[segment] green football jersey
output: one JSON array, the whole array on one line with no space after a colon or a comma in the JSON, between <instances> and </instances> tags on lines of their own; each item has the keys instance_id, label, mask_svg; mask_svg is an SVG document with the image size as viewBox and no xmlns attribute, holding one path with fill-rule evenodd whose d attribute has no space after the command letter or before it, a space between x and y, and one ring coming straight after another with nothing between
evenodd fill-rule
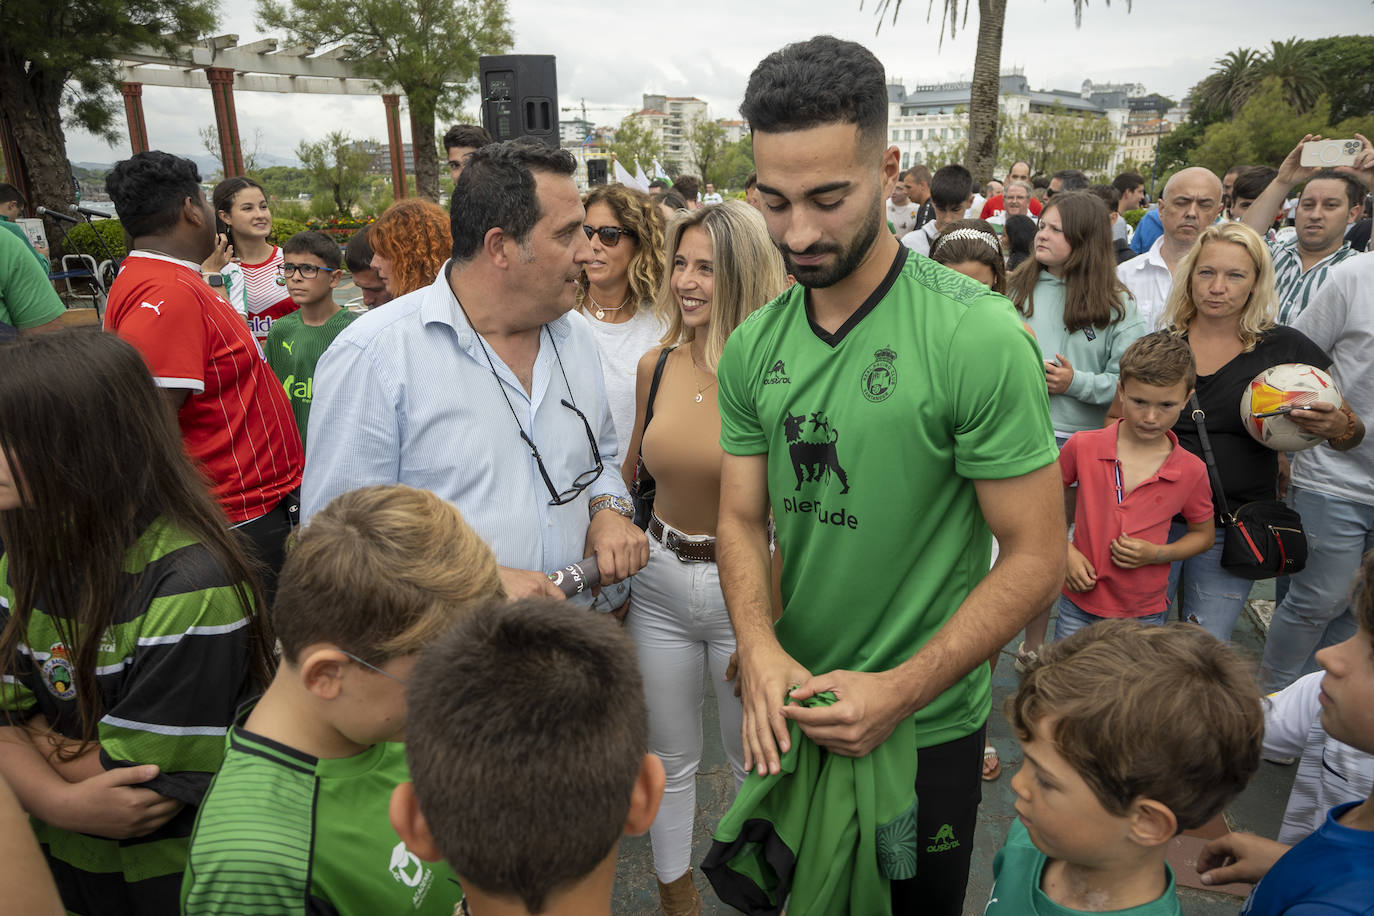
<instances>
[{"instance_id":1,"label":"green football jersey","mask_svg":"<svg viewBox=\"0 0 1374 916\"><path fill-rule=\"evenodd\" d=\"M146 836L117 841L65 830L34 820L34 829L52 868L67 911L80 914L176 914L177 897L195 812L223 755L224 737L237 707L251 694L249 621L227 575L204 547L159 519L145 531L126 557L123 601L98 646L96 680L105 711L96 729L101 763L107 768L156 763L160 775L144 786L187 805L167 823ZM41 713L64 737L81 736L73 655L52 616L40 608L32 613L15 659L7 661L0 701L4 719L17 723ZM9 556L0 554L0 626L8 622L14 597L9 578Z\"/></svg>"},{"instance_id":2,"label":"green football jersey","mask_svg":"<svg viewBox=\"0 0 1374 916\"><path fill-rule=\"evenodd\" d=\"M229 734L224 761L197 818L182 886L183 916L313 916L424 914L450 916L462 894L455 875L445 864L423 862L406 848L389 823L388 808L393 788L409 779L403 745L384 742L350 758L319 759L250 732L239 724Z\"/></svg>"},{"instance_id":3,"label":"green football jersey","mask_svg":"<svg viewBox=\"0 0 1374 916\"><path fill-rule=\"evenodd\" d=\"M1039 349L1018 320L1008 300L932 261L902 249L883 282L834 336L812 323L800 284L751 315L728 339L718 370L722 448L731 455L768 455L768 487L781 555L784 614L774 627L782 647L815 674L839 668L882 672L907 660L945 624L989 569L991 537L977 501L973 481L1021 476L1057 460ZM991 704L988 666L980 665L915 716L920 746L933 746L970 734L985 721Z\"/></svg>"},{"instance_id":4,"label":"green football jersey","mask_svg":"<svg viewBox=\"0 0 1374 916\"><path fill-rule=\"evenodd\" d=\"M983 916L1077 916L1082 912L1065 907L1050 899L1041 888L1043 872L1048 859L1032 842L1025 827L1020 820L1013 820L1005 843L994 858L994 881ZM1166 863L1167 887L1163 894L1152 902L1127 909L1111 911L1114 916L1182 916L1172 869Z\"/></svg>"},{"instance_id":5,"label":"green football jersey","mask_svg":"<svg viewBox=\"0 0 1374 916\"><path fill-rule=\"evenodd\" d=\"M309 411L313 400L313 379L319 358L342 330L359 317L357 313L342 308L322 325L312 326L304 324L300 312L296 311L275 320L269 330L264 350L268 363L283 385L291 403L303 447L306 442Z\"/></svg>"}]
</instances>

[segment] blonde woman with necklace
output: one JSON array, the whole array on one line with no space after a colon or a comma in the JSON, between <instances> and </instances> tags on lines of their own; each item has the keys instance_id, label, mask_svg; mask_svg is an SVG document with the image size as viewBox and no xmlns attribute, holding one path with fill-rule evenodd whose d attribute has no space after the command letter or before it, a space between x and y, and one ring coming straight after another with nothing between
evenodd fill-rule
<instances>
[{"instance_id":1,"label":"blonde woman with necklace","mask_svg":"<svg viewBox=\"0 0 1374 916\"><path fill-rule=\"evenodd\" d=\"M667 231L667 272L656 302L659 313L670 316L663 349L653 348L639 360L635 422L623 470L629 480L640 457L657 482L654 512L649 528L650 562L636 575L627 626L636 643L650 717L650 749L663 760L667 776L664 798L650 833L663 913L667 916L695 916L702 908L689 866L695 810L695 778L702 751L701 707L707 666L714 680L722 739L738 785L745 776L741 743L741 703L724 680L735 641L716 571L714 548L722 457L715 369L728 335L753 311L781 293L786 285L783 263L758 212L742 201L730 201L679 215ZM645 426L649 391L660 358L665 359L649 425Z\"/></svg>"},{"instance_id":2,"label":"blonde woman with necklace","mask_svg":"<svg viewBox=\"0 0 1374 916\"><path fill-rule=\"evenodd\" d=\"M656 344L664 331L665 323L654 307L654 298L663 276L663 219L658 209L648 196L618 183L593 189L584 199L586 215L583 229L592 245L593 259L584 269L577 303L593 331L602 368L604 384L617 435L618 453L624 455L634 418L635 372L640 356Z\"/></svg>"}]
</instances>

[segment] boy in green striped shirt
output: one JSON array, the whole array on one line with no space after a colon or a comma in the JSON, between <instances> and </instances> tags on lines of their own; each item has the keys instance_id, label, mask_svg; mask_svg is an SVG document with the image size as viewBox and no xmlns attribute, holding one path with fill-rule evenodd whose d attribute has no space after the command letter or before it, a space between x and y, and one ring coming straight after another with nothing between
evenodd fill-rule
<instances>
[{"instance_id":1,"label":"boy in green striped shirt","mask_svg":"<svg viewBox=\"0 0 1374 916\"><path fill-rule=\"evenodd\" d=\"M281 665L262 699L243 709L228 736L224 760L197 817L181 894L183 916L318 916L322 914L451 914L463 894L451 869L421 861L388 825L391 790L409 778L401 740L407 681L428 676L416 663L416 653L467 614L472 602L502 594L494 557L453 506L426 491L397 485L368 487L343 494L315 516L290 553L284 565L272 617L281 652Z\"/></svg>"},{"instance_id":2,"label":"boy in green striped shirt","mask_svg":"<svg viewBox=\"0 0 1374 916\"><path fill-rule=\"evenodd\" d=\"M282 246L283 258L279 271L289 294L300 309L273 321L264 347L267 361L283 385L290 400L303 446L306 440L309 412L312 401L315 367L320 357L342 330L358 317L356 313L343 309L334 302L333 293L340 278L341 254L338 245L325 234L317 231L304 231L294 235Z\"/></svg>"}]
</instances>

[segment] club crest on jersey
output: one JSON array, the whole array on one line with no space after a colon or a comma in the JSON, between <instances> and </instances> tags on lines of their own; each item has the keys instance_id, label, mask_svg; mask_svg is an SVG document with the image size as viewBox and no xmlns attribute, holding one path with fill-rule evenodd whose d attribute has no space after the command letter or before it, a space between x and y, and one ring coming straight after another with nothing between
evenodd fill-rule
<instances>
[{"instance_id":1,"label":"club crest on jersey","mask_svg":"<svg viewBox=\"0 0 1374 916\"><path fill-rule=\"evenodd\" d=\"M897 374L894 364L897 354L888 347L881 347L875 353L875 361L866 368L861 377L861 389L865 398L871 402L881 402L891 395L897 380Z\"/></svg>"},{"instance_id":2,"label":"club crest on jersey","mask_svg":"<svg viewBox=\"0 0 1374 916\"><path fill-rule=\"evenodd\" d=\"M60 643L51 645L49 658L42 665L43 682L52 694L62 700L71 699L75 694L73 667L66 647Z\"/></svg>"}]
</instances>

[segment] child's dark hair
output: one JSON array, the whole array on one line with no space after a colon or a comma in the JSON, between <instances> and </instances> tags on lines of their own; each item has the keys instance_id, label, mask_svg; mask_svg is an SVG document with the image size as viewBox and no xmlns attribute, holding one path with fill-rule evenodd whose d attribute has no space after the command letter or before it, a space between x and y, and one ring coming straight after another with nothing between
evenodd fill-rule
<instances>
[{"instance_id":1,"label":"child's dark hair","mask_svg":"<svg viewBox=\"0 0 1374 916\"><path fill-rule=\"evenodd\" d=\"M1138 338L1127 347L1120 360L1119 378L1123 388L1127 381L1133 379L1147 385L1162 387L1169 387L1181 381L1185 383L1185 388L1190 391L1194 388L1196 377L1195 361L1190 345L1183 338L1165 331L1156 331Z\"/></svg>"},{"instance_id":2,"label":"child's dark hair","mask_svg":"<svg viewBox=\"0 0 1374 916\"><path fill-rule=\"evenodd\" d=\"M374 254L368 240L369 225L358 229L350 239L344 251L344 257L347 268L350 273L357 273L371 269L371 262Z\"/></svg>"},{"instance_id":3,"label":"child's dark hair","mask_svg":"<svg viewBox=\"0 0 1374 916\"><path fill-rule=\"evenodd\" d=\"M1105 619L1045 648L1007 704L1007 716L1020 740L1030 741L1036 728L1087 783L1102 806L1113 815L1124 816L1136 799L1151 798L1169 807L1180 831L1196 828L1210 820L1243 789L1258 768L1264 725L1260 694L1251 671L1236 652L1197 625L1179 622L1151 627L1134 620Z\"/></svg>"},{"instance_id":4,"label":"child's dark hair","mask_svg":"<svg viewBox=\"0 0 1374 916\"><path fill-rule=\"evenodd\" d=\"M262 186L252 179L242 176L224 179L215 186L212 196L212 205L215 212L217 233L225 235L231 244L234 244L232 231L226 222L220 217L220 213L226 213L231 211L235 197L242 191L249 188L253 188L262 191Z\"/></svg>"},{"instance_id":5,"label":"child's dark hair","mask_svg":"<svg viewBox=\"0 0 1374 916\"><path fill-rule=\"evenodd\" d=\"M1126 316L1122 298L1127 293L1117 276L1109 213L1105 204L1090 192L1081 190L1060 193L1046 203L1040 217L1042 225L1048 214L1057 213L1065 240L1071 250L1062 268L1064 281L1063 304L1063 322L1070 334L1091 326L1102 329ZM1012 301L1024 318L1034 315L1034 290L1044 267L1033 257L1018 265L1010 279Z\"/></svg>"},{"instance_id":6,"label":"child's dark hair","mask_svg":"<svg viewBox=\"0 0 1374 916\"><path fill-rule=\"evenodd\" d=\"M1252 201L1260 196L1278 174L1277 169L1263 165L1248 167L1239 172L1232 186L1232 202L1247 199Z\"/></svg>"},{"instance_id":7,"label":"child's dark hair","mask_svg":"<svg viewBox=\"0 0 1374 916\"><path fill-rule=\"evenodd\" d=\"M178 222L180 210L185 199L200 199L200 176L196 165L189 160L160 151L153 150L139 153L115 164L105 181L106 190L114 204L123 229L132 238L158 234L170 229Z\"/></svg>"},{"instance_id":8,"label":"child's dark hair","mask_svg":"<svg viewBox=\"0 0 1374 916\"><path fill-rule=\"evenodd\" d=\"M458 124L453 126L444 134L443 143L445 150L452 148L480 148L493 142L492 136L486 129L479 125L465 124Z\"/></svg>"},{"instance_id":9,"label":"child's dark hair","mask_svg":"<svg viewBox=\"0 0 1374 916\"><path fill-rule=\"evenodd\" d=\"M283 255L302 253L315 255L322 261L325 267L338 270L342 263L341 251L337 243L323 232L308 230L294 234L282 246Z\"/></svg>"},{"instance_id":10,"label":"child's dark hair","mask_svg":"<svg viewBox=\"0 0 1374 916\"><path fill-rule=\"evenodd\" d=\"M648 747L647 713L634 645L609 616L571 612L565 603L538 597L510 603L492 601L463 620L424 651L407 692L406 752L416 797L436 845L464 884L494 895L520 900L531 913L542 913L553 894L585 877L615 849L628 815L633 790Z\"/></svg>"},{"instance_id":11,"label":"child's dark hair","mask_svg":"<svg viewBox=\"0 0 1374 916\"><path fill-rule=\"evenodd\" d=\"M331 643L375 665L420 651L476 603L503 594L492 550L468 526L457 508L429 492L402 485L373 485L341 494L315 515L298 536L283 567L271 616L284 661L295 663L303 649L317 643Z\"/></svg>"},{"instance_id":12,"label":"child's dark hair","mask_svg":"<svg viewBox=\"0 0 1374 916\"><path fill-rule=\"evenodd\" d=\"M18 202L22 207L25 203L23 196L17 187L8 183L0 183L0 204L14 202Z\"/></svg>"},{"instance_id":13,"label":"child's dark hair","mask_svg":"<svg viewBox=\"0 0 1374 916\"><path fill-rule=\"evenodd\" d=\"M1356 579L1352 602L1357 623L1374 642L1374 550L1365 555Z\"/></svg>"},{"instance_id":14,"label":"child's dark hair","mask_svg":"<svg viewBox=\"0 0 1374 916\"><path fill-rule=\"evenodd\" d=\"M943 166L936 171L930 180L930 198L933 206L947 209L962 204L973 195L973 180L970 172L961 165L952 164Z\"/></svg>"},{"instance_id":15,"label":"child's dark hair","mask_svg":"<svg viewBox=\"0 0 1374 916\"><path fill-rule=\"evenodd\" d=\"M1008 269L1013 270L1029 257L1037 229L1036 222L1032 217L1024 215L1007 216L1004 231L1009 243L1009 252Z\"/></svg>"},{"instance_id":16,"label":"child's dark hair","mask_svg":"<svg viewBox=\"0 0 1374 916\"><path fill-rule=\"evenodd\" d=\"M1005 295L1007 291L1007 274L999 240L992 225L981 219L964 219L953 223L932 242L929 257L946 266L972 261L987 265L993 274L994 281L991 288L995 292Z\"/></svg>"}]
</instances>

